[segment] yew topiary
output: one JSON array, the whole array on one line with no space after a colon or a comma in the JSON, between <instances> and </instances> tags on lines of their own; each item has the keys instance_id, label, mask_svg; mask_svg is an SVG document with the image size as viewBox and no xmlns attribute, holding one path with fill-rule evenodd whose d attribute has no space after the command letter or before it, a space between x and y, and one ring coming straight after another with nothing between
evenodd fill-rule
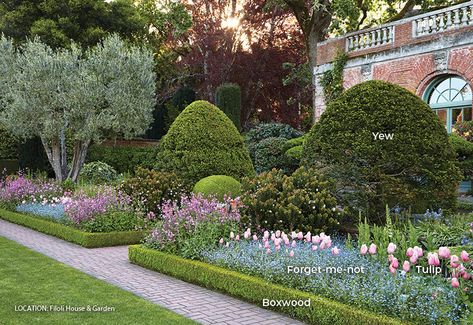
<instances>
[{"instance_id":1,"label":"yew topiary","mask_svg":"<svg viewBox=\"0 0 473 325\"><path fill-rule=\"evenodd\" d=\"M214 196L222 202L226 196L231 197L238 197L241 193L241 183L233 178L229 176L223 175L212 175L202 179L196 183L193 189L193 193L197 194L201 194L206 197Z\"/></svg>"},{"instance_id":2,"label":"yew topiary","mask_svg":"<svg viewBox=\"0 0 473 325\"><path fill-rule=\"evenodd\" d=\"M425 212L426 208L449 209L455 205L457 187L461 177L459 170L455 165L455 154L450 143L445 128L426 103L414 94L401 87L380 81L369 81L357 85L346 91L337 99L331 102L321 117L320 121L314 125L308 136L304 147L303 158L305 165L318 165L326 168L327 172L337 180L339 192L352 207L362 210L375 220L382 215L386 205L411 208L412 212ZM380 139L379 134L391 134L393 139Z\"/></svg>"},{"instance_id":3,"label":"yew topiary","mask_svg":"<svg viewBox=\"0 0 473 325\"><path fill-rule=\"evenodd\" d=\"M174 172L190 184L195 184L198 180L211 175L228 175L238 180L245 176L253 176L255 172L249 154L242 137L231 120L217 107L206 101L196 101L188 106L176 119L161 142L158 151L156 168L165 171Z\"/></svg>"}]
</instances>

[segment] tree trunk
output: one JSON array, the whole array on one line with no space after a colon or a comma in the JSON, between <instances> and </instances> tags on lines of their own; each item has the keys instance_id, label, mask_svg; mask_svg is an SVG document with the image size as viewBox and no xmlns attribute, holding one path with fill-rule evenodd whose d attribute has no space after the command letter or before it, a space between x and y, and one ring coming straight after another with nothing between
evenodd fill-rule
<instances>
[{"instance_id":1,"label":"tree trunk","mask_svg":"<svg viewBox=\"0 0 473 325\"><path fill-rule=\"evenodd\" d=\"M43 137L41 137L41 140L49 161L53 169L55 174L56 180L61 181L65 180L67 173L67 162L65 150L66 150L65 141L61 141L60 137L57 136L49 141Z\"/></svg>"},{"instance_id":2,"label":"tree trunk","mask_svg":"<svg viewBox=\"0 0 473 325\"><path fill-rule=\"evenodd\" d=\"M90 140L82 141L76 140L74 144L73 152L73 156L71 168L68 175L68 178L71 178L72 181L76 182L78 178L81 169L84 163L86 158L87 152L90 142Z\"/></svg>"}]
</instances>

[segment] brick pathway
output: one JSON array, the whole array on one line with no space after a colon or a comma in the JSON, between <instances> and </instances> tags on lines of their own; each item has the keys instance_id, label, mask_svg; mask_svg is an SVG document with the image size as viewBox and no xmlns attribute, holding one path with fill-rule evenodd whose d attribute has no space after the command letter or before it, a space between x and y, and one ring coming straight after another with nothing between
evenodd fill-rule
<instances>
[{"instance_id":1,"label":"brick pathway","mask_svg":"<svg viewBox=\"0 0 473 325\"><path fill-rule=\"evenodd\" d=\"M0 219L0 236L6 237L34 250L88 274L124 289L184 316L192 319L203 324L232 324L239 325L262 324L303 324L297 321L282 315L216 292L211 291L140 267L129 263L126 246L91 249L84 248L70 243Z\"/></svg>"}]
</instances>

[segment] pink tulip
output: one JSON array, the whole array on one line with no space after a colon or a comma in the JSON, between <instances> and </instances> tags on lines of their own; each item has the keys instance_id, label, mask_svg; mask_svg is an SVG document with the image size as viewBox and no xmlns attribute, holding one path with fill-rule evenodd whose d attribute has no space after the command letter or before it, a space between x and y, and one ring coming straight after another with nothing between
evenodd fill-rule
<instances>
[{"instance_id":1,"label":"pink tulip","mask_svg":"<svg viewBox=\"0 0 473 325\"><path fill-rule=\"evenodd\" d=\"M256 235L257 234L253 235L253 240L256 241L258 240L258 236Z\"/></svg>"},{"instance_id":2,"label":"pink tulip","mask_svg":"<svg viewBox=\"0 0 473 325\"><path fill-rule=\"evenodd\" d=\"M458 279L455 277L453 277L452 280L452 287L456 288L459 287L460 284L459 283Z\"/></svg>"},{"instance_id":3,"label":"pink tulip","mask_svg":"<svg viewBox=\"0 0 473 325\"><path fill-rule=\"evenodd\" d=\"M455 255L451 255L450 259L450 263L451 267L456 268L459 266L459 257Z\"/></svg>"},{"instance_id":4,"label":"pink tulip","mask_svg":"<svg viewBox=\"0 0 473 325\"><path fill-rule=\"evenodd\" d=\"M269 232L267 231L265 231L263 237L265 238L263 239L268 239L269 237Z\"/></svg>"},{"instance_id":5,"label":"pink tulip","mask_svg":"<svg viewBox=\"0 0 473 325\"><path fill-rule=\"evenodd\" d=\"M466 272L464 272L462 276L462 277L464 280L468 280L470 277L470 275Z\"/></svg>"},{"instance_id":6,"label":"pink tulip","mask_svg":"<svg viewBox=\"0 0 473 325\"><path fill-rule=\"evenodd\" d=\"M244 234L244 238L247 239L249 239L250 235L248 232L245 232Z\"/></svg>"},{"instance_id":7,"label":"pink tulip","mask_svg":"<svg viewBox=\"0 0 473 325\"><path fill-rule=\"evenodd\" d=\"M290 242L289 238L286 237L284 240L284 244L287 246L291 245L290 244Z\"/></svg>"},{"instance_id":8,"label":"pink tulip","mask_svg":"<svg viewBox=\"0 0 473 325\"><path fill-rule=\"evenodd\" d=\"M268 241L267 241L265 243L264 241L264 246L267 250L270 246Z\"/></svg>"},{"instance_id":9,"label":"pink tulip","mask_svg":"<svg viewBox=\"0 0 473 325\"><path fill-rule=\"evenodd\" d=\"M326 244L325 241L322 241L320 245L320 249L322 250L326 248Z\"/></svg>"},{"instance_id":10,"label":"pink tulip","mask_svg":"<svg viewBox=\"0 0 473 325\"><path fill-rule=\"evenodd\" d=\"M229 247L229 242L226 242L225 246L228 247Z\"/></svg>"},{"instance_id":11,"label":"pink tulip","mask_svg":"<svg viewBox=\"0 0 473 325\"><path fill-rule=\"evenodd\" d=\"M230 234L230 238L233 239L234 239L235 236L233 230Z\"/></svg>"},{"instance_id":12,"label":"pink tulip","mask_svg":"<svg viewBox=\"0 0 473 325\"><path fill-rule=\"evenodd\" d=\"M317 245L312 245L312 251L316 251L318 249Z\"/></svg>"},{"instance_id":13,"label":"pink tulip","mask_svg":"<svg viewBox=\"0 0 473 325\"><path fill-rule=\"evenodd\" d=\"M323 239L326 237L325 233L323 232L321 233L320 234L320 238Z\"/></svg>"},{"instance_id":14,"label":"pink tulip","mask_svg":"<svg viewBox=\"0 0 473 325\"><path fill-rule=\"evenodd\" d=\"M281 235L281 231L279 230L277 230L275 236L276 234L276 236L278 239Z\"/></svg>"},{"instance_id":15,"label":"pink tulip","mask_svg":"<svg viewBox=\"0 0 473 325\"><path fill-rule=\"evenodd\" d=\"M291 233L291 238L293 239L297 238L297 234L293 231Z\"/></svg>"},{"instance_id":16,"label":"pink tulip","mask_svg":"<svg viewBox=\"0 0 473 325\"><path fill-rule=\"evenodd\" d=\"M238 233L235 238L236 241L239 241L240 240L240 236Z\"/></svg>"},{"instance_id":17,"label":"pink tulip","mask_svg":"<svg viewBox=\"0 0 473 325\"><path fill-rule=\"evenodd\" d=\"M291 245L294 249L297 245L297 244L295 240L293 240Z\"/></svg>"},{"instance_id":18,"label":"pink tulip","mask_svg":"<svg viewBox=\"0 0 473 325\"><path fill-rule=\"evenodd\" d=\"M377 253L377 246L373 243L372 243L369 248L369 252L372 256L373 255Z\"/></svg>"},{"instance_id":19,"label":"pink tulip","mask_svg":"<svg viewBox=\"0 0 473 325\"><path fill-rule=\"evenodd\" d=\"M315 236L313 236L312 239L312 243L317 244L319 244L321 240L319 236L317 235Z\"/></svg>"},{"instance_id":20,"label":"pink tulip","mask_svg":"<svg viewBox=\"0 0 473 325\"><path fill-rule=\"evenodd\" d=\"M409 259L412 264L416 264L418 259L418 256L416 251L414 251L413 255L409 258L411 259Z\"/></svg>"},{"instance_id":21,"label":"pink tulip","mask_svg":"<svg viewBox=\"0 0 473 325\"><path fill-rule=\"evenodd\" d=\"M428 253L428 263L429 265L438 266L440 265L440 261L438 256L437 253Z\"/></svg>"},{"instance_id":22,"label":"pink tulip","mask_svg":"<svg viewBox=\"0 0 473 325\"><path fill-rule=\"evenodd\" d=\"M364 256L368 251L368 249L366 245L364 244L363 244L360 249L360 254Z\"/></svg>"},{"instance_id":23,"label":"pink tulip","mask_svg":"<svg viewBox=\"0 0 473 325\"><path fill-rule=\"evenodd\" d=\"M224 240L222 237L219 242L220 245L223 245L224 244Z\"/></svg>"},{"instance_id":24,"label":"pink tulip","mask_svg":"<svg viewBox=\"0 0 473 325\"><path fill-rule=\"evenodd\" d=\"M389 243L387 250L388 254L393 254L395 251L397 246L393 243Z\"/></svg>"},{"instance_id":25,"label":"pink tulip","mask_svg":"<svg viewBox=\"0 0 473 325\"><path fill-rule=\"evenodd\" d=\"M271 239L273 242L276 238L276 235L274 234L275 233L271 234Z\"/></svg>"},{"instance_id":26,"label":"pink tulip","mask_svg":"<svg viewBox=\"0 0 473 325\"><path fill-rule=\"evenodd\" d=\"M281 238L276 238L274 241L275 245L278 246L281 244Z\"/></svg>"},{"instance_id":27,"label":"pink tulip","mask_svg":"<svg viewBox=\"0 0 473 325\"><path fill-rule=\"evenodd\" d=\"M304 239L303 238L303 234L304 233L300 232L297 234L297 238L300 240Z\"/></svg>"},{"instance_id":28,"label":"pink tulip","mask_svg":"<svg viewBox=\"0 0 473 325\"><path fill-rule=\"evenodd\" d=\"M281 249L280 245L276 245L275 247L276 251L279 251Z\"/></svg>"},{"instance_id":29,"label":"pink tulip","mask_svg":"<svg viewBox=\"0 0 473 325\"><path fill-rule=\"evenodd\" d=\"M340 251L336 246L331 250L331 251L333 255L338 255Z\"/></svg>"},{"instance_id":30,"label":"pink tulip","mask_svg":"<svg viewBox=\"0 0 473 325\"><path fill-rule=\"evenodd\" d=\"M404 261L403 265L403 269L406 273L410 271L410 265L409 261Z\"/></svg>"},{"instance_id":31,"label":"pink tulip","mask_svg":"<svg viewBox=\"0 0 473 325\"><path fill-rule=\"evenodd\" d=\"M305 239L307 242L311 242L312 237L310 232L307 232L306 236L305 234Z\"/></svg>"},{"instance_id":32,"label":"pink tulip","mask_svg":"<svg viewBox=\"0 0 473 325\"><path fill-rule=\"evenodd\" d=\"M291 250L289 256L292 257L294 256L294 252L295 251Z\"/></svg>"},{"instance_id":33,"label":"pink tulip","mask_svg":"<svg viewBox=\"0 0 473 325\"><path fill-rule=\"evenodd\" d=\"M391 265L390 264L389 269L392 274L395 274L396 272L396 268L395 268Z\"/></svg>"},{"instance_id":34,"label":"pink tulip","mask_svg":"<svg viewBox=\"0 0 473 325\"><path fill-rule=\"evenodd\" d=\"M445 259L449 259L450 257L450 250L446 247L440 247L439 250L438 256L441 258Z\"/></svg>"},{"instance_id":35,"label":"pink tulip","mask_svg":"<svg viewBox=\"0 0 473 325\"><path fill-rule=\"evenodd\" d=\"M393 257L392 259L391 266L396 269L397 269L399 265L398 261L396 257Z\"/></svg>"},{"instance_id":36,"label":"pink tulip","mask_svg":"<svg viewBox=\"0 0 473 325\"><path fill-rule=\"evenodd\" d=\"M267 248L266 251L267 254L270 254L271 252L270 248Z\"/></svg>"},{"instance_id":37,"label":"pink tulip","mask_svg":"<svg viewBox=\"0 0 473 325\"><path fill-rule=\"evenodd\" d=\"M412 249L417 253L418 257L422 257L423 256L423 252L422 248L421 248L417 246L416 246Z\"/></svg>"},{"instance_id":38,"label":"pink tulip","mask_svg":"<svg viewBox=\"0 0 473 325\"><path fill-rule=\"evenodd\" d=\"M461 258L463 262L468 262L469 260L469 254L465 251L463 250L461 253Z\"/></svg>"},{"instance_id":39,"label":"pink tulip","mask_svg":"<svg viewBox=\"0 0 473 325\"><path fill-rule=\"evenodd\" d=\"M409 247L406 252L406 256L408 257L412 257L414 253L414 249L410 247Z\"/></svg>"}]
</instances>

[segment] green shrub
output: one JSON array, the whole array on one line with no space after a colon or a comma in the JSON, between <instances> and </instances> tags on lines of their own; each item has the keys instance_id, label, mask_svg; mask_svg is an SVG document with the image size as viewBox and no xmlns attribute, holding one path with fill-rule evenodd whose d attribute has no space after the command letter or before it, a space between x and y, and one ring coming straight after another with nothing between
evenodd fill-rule
<instances>
[{"instance_id":1,"label":"green shrub","mask_svg":"<svg viewBox=\"0 0 473 325\"><path fill-rule=\"evenodd\" d=\"M473 175L473 143L466 140L462 137L456 134L450 134L449 138L453 148L456 153L457 162L457 166L459 167L463 174L463 179L472 179Z\"/></svg>"},{"instance_id":2,"label":"green shrub","mask_svg":"<svg viewBox=\"0 0 473 325\"><path fill-rule=\"evenodd\" d=\"M221 85L217 88L215 97L216 101L216 106L220 108L233 122L239 131L241 128L241 87L237 84L227 83Z\"/></svg>"},{"instance_id":3,"label":"green shrub","mask_svg":"<svg viewBox=\"0 0 473 325\"><path fill-rule=\"evenodd\" d=\"M159 212L157 207L160 205L166 200L178 200L180 196L186 194L189 190L182 180L175 173L165 172L161 172L154 170L145 169L139 167L136 171L133 177L125 179L119 188L132 198L132 205L136 208L143 208L147 211Z\"/></svg>"},{"instance_id":4,"label":"green shrub","mask_svg":"<svg viewBox=\"0 0 473 325\"><path fill-rule=\"evenodd\" d=\"M240 182L229 176L223 175L213 175L204 178L197 182L193 189L193 193L197 194L200 193L207 197L210 196L216 196L219 200L223 200L225 196L234 197L238 197L241 193L241 186Z\"/></svg>"},{"instance_id":5,"label":"green shrub","mask_svg":"<svg viewBox=\"0 0 473 325\"><path fill-rule=\"evenodd\" d=\"M154 165L157 146L143 147L108 146L100 145L92 145L89 149L87 157L87 162L100 161L112 166L118 173L133 173L137 167L151 168Z\"/></svg>"},{"instance_id":6,"label":"green shrub","mask_svg":"<svg viewBox=\"0 0 473 325\"><path fill-rule=\"evenodd\" d=\"M310 299L311 303L309 307L303 306L282 306L266 307L285 314L310 324L325 325L350 325L367 324L374 325L389 324L394 325L403 323L395 319L380 315L318 296L297 290L274 284L260 278L246 275L202 262L189 260L177 256L146 248L138 245L129 246L129 260L133 263L152 270L192 283L214 290L220 291L256 304L261 306L263 299L282 300L305 300Z\"/></svg>"},{"instance_id":7,"label":"green shrub","mask_svg":"<svg viewBox=\"0 0 473 325\"><path fill-rule=\"evenodd\" d=\"M0 218L35 230L88 248L127 245L138 243L145 237L146 233L142 231L126 231L120 232L92 233L86 232L39 217L36 217L0 209Z\"/></svg>"},{"instance_id":8,"label":"green shrub","mask_svg":"<svg viewBox=\"0 0 473 325\"><path fill-rule=\"evenodd\" d=\"M256 144L255 148L255 152L254 163L257 174L264 172L272 170L273 168L286 170L286 162L284 158L285 146L287 139L283 138L270 137L263 140Z\"/></svg>"},{"instance_id":9,"label":"green shrub","mask_svg":"<svg viewBox=\"0 0 473 325\"><path fill-rule=\"evenodd\" d=\"M139 218L135 212L121 211L110 211L105 214L96 217L92 219L81 222L80 225L81 230L88 232L95 233L99 233L119 231L132 231L138 229L136 227L145 228L143 222L146 219L142 218Z\"/></svg>"},{"instance_id":10,"label":"green shrub","mask_svg":"<svg viewBox=\"0 0 473 325\"><path fill-rule=\"evenodd\" d=\"M80 179L88 183L95 184L101 184L110 182L115 181L118 177L117 173L115 169L109 165L100 161L96 161L94 162L88 163L83 166L80 173Z\"/></svg>"},{"instance_id":11,"label":"green shrub","mask_svg":"<svg viewBox=\"0 0 473 325\"><path fill-rule=\"evenodd\" d=\"M17 159L18 157L18 148L19 142L8 132L0 128L0 160L13 159Z\"/></svg>"},{"instance_id":12,"label":"green shrub","mask_svg":"<svg viewBox=\"0 0 473 325\"><path fill-rule=\"evenodd\" d=\"M449 142L446 130L435 114L419 97L399 86L379 81L369 81L354 86L328 105L319 122L315 124L307 138L303 154L304 164L326 166L328 174L337 180L339 190L347 204L358 210L364 210L371 220L382 219L385 205L407 208L411 207L413 212L424 212L427 208L436 209L449 209L455 206L457 186L461 178L460 170L455 166L455 154ZM392 140L374 140L373 133L393 134Z\"/></svg>"},{"instance_id":13,"label":"green shrub","mask_svg":"<svg viewBox=\"0 0 473 325\"><path fill-rule=\"evenodd\" d=\"M244 176L254 176L254 169L246 147L241 136L235 126L222 111L215 106L205 101L196 101L186 108L173 123L169 131L160 143L156 165L157 169L168 172L174 172L179 175L189 184L195 184L198 180L211 175L226 175L239 179Z\"/></svg>"},{"instance_id":14,"label":"green shrub","mask_svg":"<svg viewBox=\"0 0 473 325\"><path fill-rule=\"evenodd\" d=\"M276 123L262 123L253 128L245 134L246 142L252 160L256 167L256 153L258 144L262 141L269 138L283 138L287 140L295 138L301 137L303 133L286 124Z\"/></svg>"},{"instance_id":15,"label":"green shrub","mask_svg":"<svg viewBox=\"0 0 473 325\"><path fill-rule=\"evenodd\" d=\"M301 166L301 162L304 142L305 142L306 137L305 135L300 137L291 139L286 141L284 151L284 158L286 162L286 169L288 173L291 173Z\"/></svg>"},{"instance_id":16,"label":"green shrub","mask_svg":"<svg viewBox=\"0 0 473 325\"><path fill-rule=\"evenodd\" d=\"M265 172L252 179L244 179L242 183L242 192L241 199L244 206L243 211L247 222L253 227L261 226L266 229L272 229L309 231L316 233L329 230L337 227L340 213L336 207L337 201L332 193L333 187L330 181L325 178L314 169L308 169L302 166L290 176L285 175L282 171L274 169L269 172Z\"/></svg>"}]
</instances>

